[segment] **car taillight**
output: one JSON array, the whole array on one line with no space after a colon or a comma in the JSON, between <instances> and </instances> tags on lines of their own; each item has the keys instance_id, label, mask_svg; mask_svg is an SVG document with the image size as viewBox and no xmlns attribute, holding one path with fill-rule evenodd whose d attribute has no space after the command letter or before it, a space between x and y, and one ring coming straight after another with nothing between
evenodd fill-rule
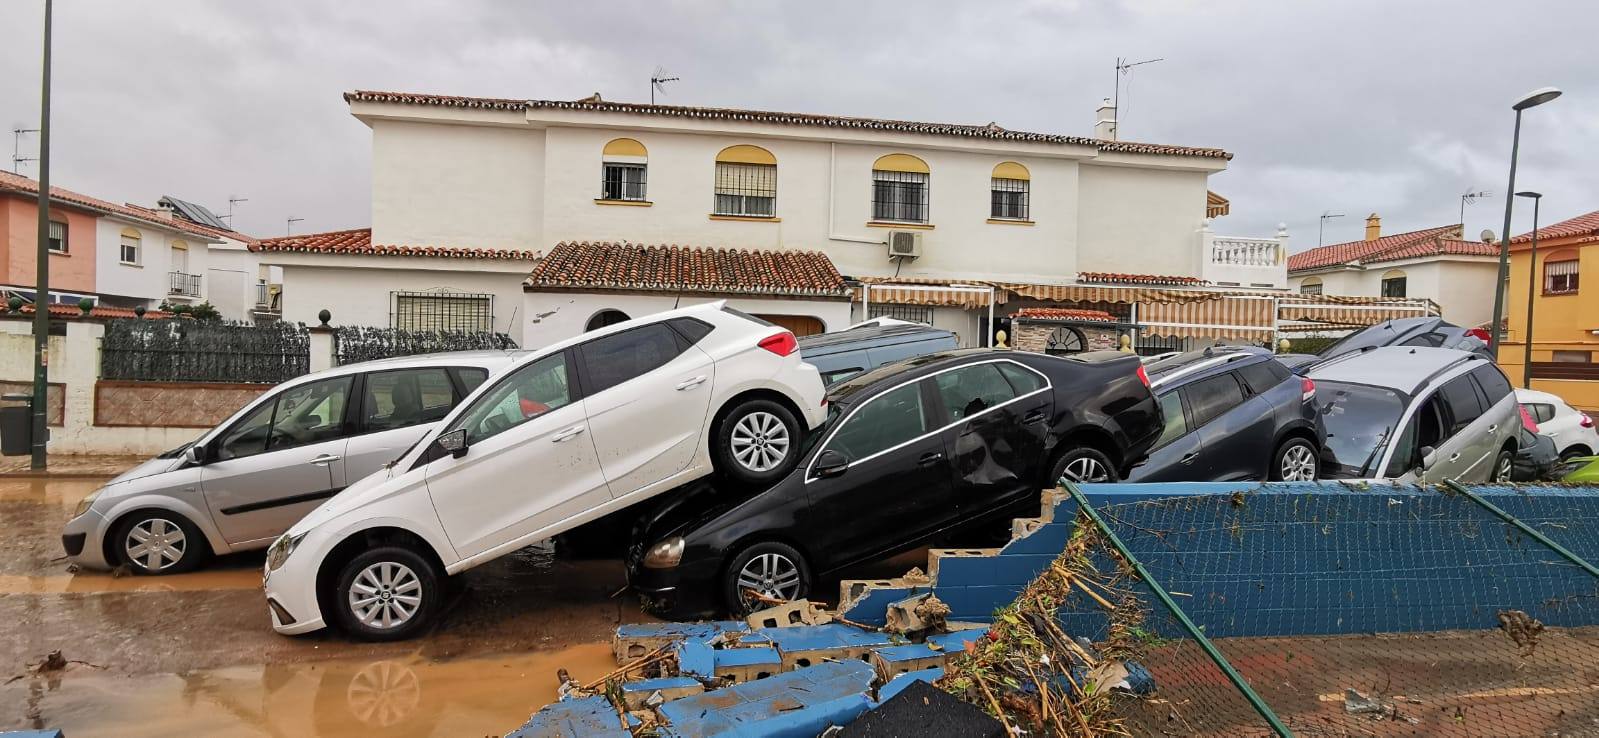
<instances>
[{"instance_id":1,"label":"car taillight","mask_svg":"<svg viewBox=\"0 0 1599 738\"><path fill-rule=\"evenodd\" d=\"M1594 422L1592 418L1584 412L1580 417L1579 423L1582 428L1590 428L1594 427Z\"/></svg>"},{"instance_id":2,"label":"car taillight","mask_svg":"<svg viewBox=\"0 0 1599 738\"><path fill-rule=\"evenodd\" d=\"M1518 405L1523 427L1530 432L1535 433L1539 433L1539 427L1534 419L1527 409L1525 405Z\"/></svg>"},{"instance_id":3,"label":"car taillight","mask_svg":"<svg viewBox=\"0 0 1599 738\"><path fill-rule=\"evenodd\" d=\"M787 356L793 353L797 348L797 340L791 332L784 332L773 335L761 340L758 344L759 347L780 356Z\"/></svg>"},{"instance_id":4,"label":"car taillight","mask_svg":"<svg viewBox=\"0 0 1599 738\"><path fill-rule=\"evenodd\" d=\"M1150 381L1144 366L1140 365L1136 371L1138 377L1146 388L1150 386Z\"/></svg>"},{"instance_id":5,"label":"car taillight","mask_svg":"<svg viewBox=\"0 0 1599 738\"><path fill-rule=\"evenodd\" d=\"M1302 378L1301 382L1302 396L1302 402L1311 402L1315 397L1316 391L1314 381L1309 378Z\"/></svg>"}]
</instances>

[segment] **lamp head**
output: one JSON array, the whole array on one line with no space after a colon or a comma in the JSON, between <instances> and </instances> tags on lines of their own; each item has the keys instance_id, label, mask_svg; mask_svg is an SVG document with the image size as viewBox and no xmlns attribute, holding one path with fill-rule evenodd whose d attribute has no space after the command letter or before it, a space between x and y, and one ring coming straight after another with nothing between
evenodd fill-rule
<instances>
[{"instance_id":1,"label":"lamp head","mask_svg":"<svg viewBox=\"0 0 1599 738\"><path fill-rule=\"evenodd\" d=\"M1550 101L1560 96L1562 91L1554 87L1544 87L1531 92L1513 104L1512 109L1519 111L1524 110Z\"/></svg>"},{"instance_id":2,"label":"lamp head","mask_svg":"<svg viewBox=\"0 0 1599 738\"><path fill-rule=\"evenodd\" d=\"M1535 200L1542 197L1541 193L1533 191L1522 191L1514 193L1516 197L1530 198Z\"/></svg>"}]
</instances>

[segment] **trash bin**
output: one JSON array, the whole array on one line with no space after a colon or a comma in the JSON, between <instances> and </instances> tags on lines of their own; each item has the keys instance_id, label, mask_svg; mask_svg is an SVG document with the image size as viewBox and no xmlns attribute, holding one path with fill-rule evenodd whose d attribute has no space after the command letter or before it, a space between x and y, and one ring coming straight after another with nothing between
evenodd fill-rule
<instances>
[{"instance_id":1,"label":"trash bin","mask_svg":"<svg viewBox=\"0 0 1599 738\"><path fill-rule=\"evenodd\" d=\"M0 455L11 456L31 455L32 438L31 395L20 393L0 395L0 399L4 404L0 408Z\"/></svg>"}]
</instances>

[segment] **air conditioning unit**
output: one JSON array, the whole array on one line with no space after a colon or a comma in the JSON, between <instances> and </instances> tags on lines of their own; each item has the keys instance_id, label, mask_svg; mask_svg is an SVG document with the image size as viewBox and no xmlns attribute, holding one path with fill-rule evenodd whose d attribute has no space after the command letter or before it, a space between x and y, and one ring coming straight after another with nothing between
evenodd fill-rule
<instances>
[{"instance_id":1,"label":"air conditioning unit","mask_svg":"<svg viewBox=\"0 0 1599 738\"><path fill-rule=\"evenodd\" d=\"M922 252L922 245L923 233L915 231L890 231L888 235L888 253L891 258L906 258L913 259L919 257Z\"/></svg>"}]
</instances>

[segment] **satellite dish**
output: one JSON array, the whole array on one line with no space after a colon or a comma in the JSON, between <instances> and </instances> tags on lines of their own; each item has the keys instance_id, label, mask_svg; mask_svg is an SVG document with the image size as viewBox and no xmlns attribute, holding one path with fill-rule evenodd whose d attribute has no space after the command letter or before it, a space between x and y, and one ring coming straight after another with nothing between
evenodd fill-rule
<instances>
[{"instance_id":1,"label":"satellite dish","mask_svg":"<svg viewBox=\"0 0 1599 738\"><path fill-rule=\"evenodd\" d=\"M1483 229L1479 235L1480 240L1485 243L1491 243L1495 242L1495 233L1490 229Z\"/></svg>"}]
</instances>

